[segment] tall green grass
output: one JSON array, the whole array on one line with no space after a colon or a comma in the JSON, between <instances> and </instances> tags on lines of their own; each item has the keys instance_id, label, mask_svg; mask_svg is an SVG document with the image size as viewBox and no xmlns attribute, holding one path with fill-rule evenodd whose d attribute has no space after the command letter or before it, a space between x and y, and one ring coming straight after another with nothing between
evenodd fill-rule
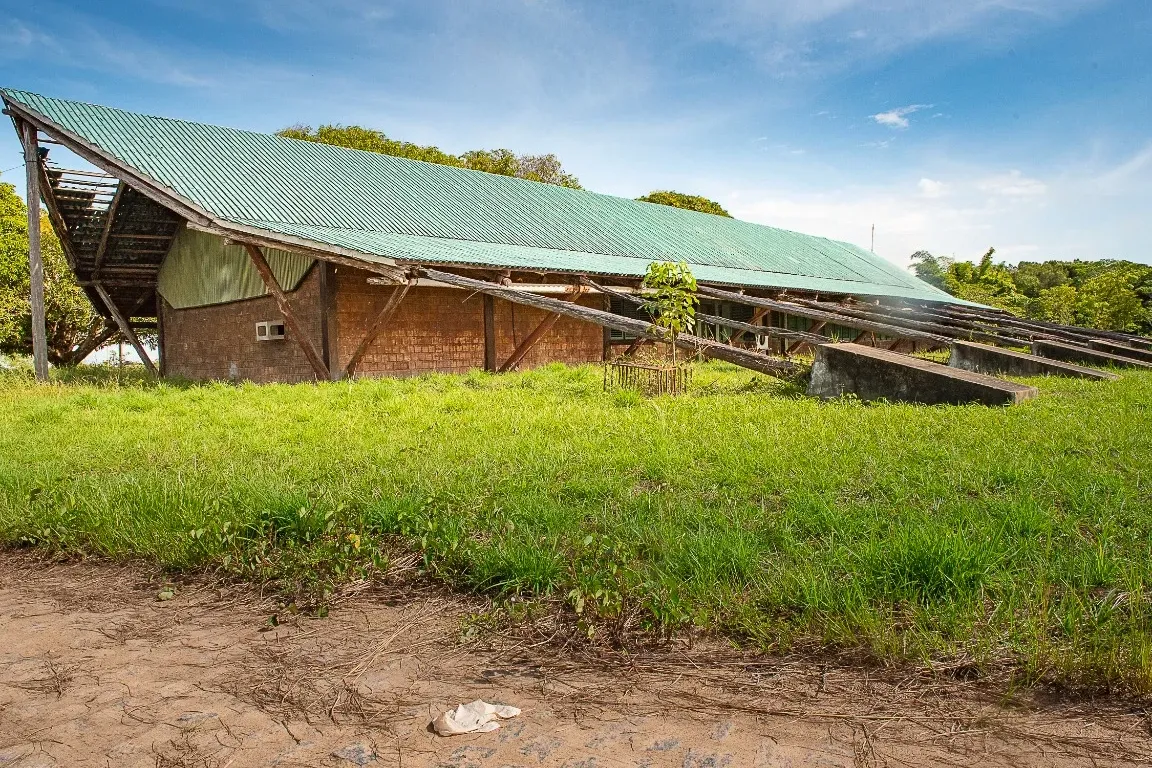
<instances>
[{"instance_id":1,"label":"tall green grass","mask_svg":"<svg viewBox=\"0 0 1152 768\"><path fill-rule=\"evenodd\" d=\"M1118 383L1038 378L1041 397L1013 408L911 406L806 400L793 386L715 363L700 368L688 396L651 399L601 391L600 369L553 367L500 377L483 374L289 386L116 383L114 372L89 372L40 388L18 373L0 377L0 540L122 558L145 557L174 569L225 568L252 578L272 578L292 567L323 586L380 563L380 547L417 550L428 573L458 588L496 595L551 596L579 613L594 630L632 619L655 633L698 625L754 645L783 650L820 644L862 648L885 658L971 657L981 664L1008 664L1033 678L1152 691L1152 375L1128 371Z\"/></svg>"}]
</instances>

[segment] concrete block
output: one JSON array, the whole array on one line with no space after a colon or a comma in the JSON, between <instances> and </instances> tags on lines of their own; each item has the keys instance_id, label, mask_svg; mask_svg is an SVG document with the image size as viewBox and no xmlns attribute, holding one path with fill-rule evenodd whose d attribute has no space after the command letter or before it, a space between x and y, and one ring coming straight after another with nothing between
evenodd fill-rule
<instances>
[{"instance_id":1,"label":"concrete block","mask_svg":"<svg viewBox=\"0 0 1152 768\"><path fill-rule=\"evenodd\" d=\"M1127 346L1122 343L1096 339L1088 342L1088 346L1092 349L1145 362L1152 363L1152 350L1138 348L1131 346Z\"/></svg>"},{"instance_id":2,"label":"concrete block","mask_svg":"<svg viewBox=\"0 0 1152 768\"><path fill-rule=\"evenodd\" d=\"M1107 380L1115 380L1121 378L1115 374L1052 359L977 343L958 341L953 343L949 365L954 368L990 375L1001 374L1021 376L1049 375Z\"/></svg>"},{"instance_id":3,"label":"concrete block","mask_svg":"<svg viewBox=\"0 0 1152 768\"><path fill-rule=\"evenodd\" d=\"M1152 363L1145 362L1129 357L1125 357L1089 348L1084 346L1045 340L1033 341L1032 348L1033 354L1045 357L1068 362L1100 366L1109 366L1127 368L1152 368Z\"/></svg>"},{"instance_id":4,"label":"concrete block","mask_svg":"<svg viewBox=\"0 0 1152 768\"><path fill-rule=\"evenodd\" d=\"M880 349L847 343L817 345L808 394L825 398L853 394L866 401L882 399L927 404L960 404L1011 405L1037 396L1036 388Z\"/></svg>"}]
</instances>

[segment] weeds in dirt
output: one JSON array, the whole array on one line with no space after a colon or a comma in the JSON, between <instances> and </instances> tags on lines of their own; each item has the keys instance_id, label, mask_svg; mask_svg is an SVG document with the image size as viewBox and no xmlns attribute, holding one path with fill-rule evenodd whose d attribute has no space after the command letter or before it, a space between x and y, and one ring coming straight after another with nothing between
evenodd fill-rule
<instances>
[{"instance_id":1,"label":"weeds in dirt","mask_svg":"<svg viewBox=\"0 0 1152 768\"><path fill-rule=\"evenodd\" d=\"M770 380L718 363L698 367L688 397L647 399L602 392L600 369L553 366L513 375L473 374L288 386L116 382L73 372L53 386L37 387L22 375L0 375L0 541L115 558L146 557L170 569L214 570L231 578L273 583L303 610L320 610L336 585L368 577L412 555L418 573L513 606L562 607L585 634L608 642L635 632L657 637L694 631L717 632L751 646L779 651L815 645L864 649L878 658L961 659L979 674L989 666L1010 663L1026 678L1152 691L1152 484L1152 375L1130 371L1118 382L1037 379L1042 397L1014 408L867 405L851 400L822 403L800 397L796 384Z\"/></svg>"}]
</instances>

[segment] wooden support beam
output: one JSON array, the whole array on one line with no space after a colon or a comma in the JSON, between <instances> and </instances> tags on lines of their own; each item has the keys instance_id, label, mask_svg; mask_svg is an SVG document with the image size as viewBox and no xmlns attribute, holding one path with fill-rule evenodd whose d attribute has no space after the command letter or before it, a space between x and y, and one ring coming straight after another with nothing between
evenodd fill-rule
<instances>
[{"instance_id":1,"label":"wooden support beam","mask_svg":"<svg viewBox=\"0 0 1152 768\"><path fill-rule=\"evenodd\" d=\"M910 338L932 342L937 346L948 346L952 340L948 337L850 316L844 313L811 308L795 303L749 296L702 285L698 287L698 294L778 311L790 315L829 322L864 331L871 331L888 336Z\"/></svg>"},{"instance_id":2,"label":"wooden support beam","mask_svg":"<svg viewBox=\"0 0 1152 768\"><path fill-rule=\"evenodd\" d=\"M482 300L483 310L484 350L484 370L493 373L497 371L497 357L495 327L495 297L484 293Z\"/></svg>"},{"instance_id":3,"label":"wooden support beam","mask_svg":"<svg viewBox=\"0 0 1152 768\"><path fill-rule=\"evenodd\" d=\"M277 281L259 246L246 243L245 247L253 264L257 270L269 291L274 297L287 327L313 368L318 379L325 380L330 378L329 370L311 340L305 333L290 305L289 301Z\"/></svg>"},{"instance_id":4,"label":"wooden support beam","mask_svg":"<svg viewBox=\"0 0 1152 768\"><path fill-rule=\"evenodd\" d=\"M94 260L93 275L94 279L99 280L101 269L107 250L108 243L117 210L121 202L126 185L122 183L117 186L116 191L107 211L100 241L98 245Z\"/></svg>"},{"instance_id":5,"label":"wooden support beam","mask_svg":"<svg viewBox=\"0 0 1152 768\"><path fill-rule=\"evenodd\" d=\"M760 323L770 310L766 308L756 308L748 324L754 326ZM729 344L735 344L739 342L748 331L740 329L729 340Z\"/></svg>"},{"instance_id":6,"label":"wooden support beam","mask_svg":"<svg viewBox=\"0 0 1152 768\"><path fill-rule=\"evenodd\" d=\"M652 329L651 324L641 320L624 317L602 310L531 293L426 267L416 267L419 275L442 283L493 295L518 304L522 304L635 335L665 342L674 341L678 347L706 357L722 360L769 375L778 375L795 372L795 364L755 351L731 346L685 333L680 334L671 339Z\"/></svg>"},{"instance_id":7,"label":"wooden support beam","mask_svg":"<svg viewBox=\"0 0 1152 768\"><path fill-rule=\"evenodd\" d=\"M39 162L37 171L41 195L48 209L49 216L70 267L75 271L78 262L69 231L55 196L43 162Z\"/></svg>"},{"instance_id":8,"label":"wooden support beam","mask_svg":"<svg viewBox=\"0 0 1152 768\"><path fill-rule=\"evenodd\" d=\"M120 311L104 287L96 282L93 287L106 307L119 328L120 332L132 346L151 375L156 376L158 372L129 322Z\"/></svg>"},{"instance_id":9,"label":"wooden support beam","mask_svg":"<svg viewBox=\"0 0 1152 768\"><path fill-rule=\"evenodd\" d=\"M516 348L505 362L499 369L498 373L506 373L516 368L527 354L538 342L555 324L562 316L558 313L549 313ZM567 302L574 302L585 292L581 286L573 286L571 295L561 300Z\"/></svg>"},{"instance_id":10,"label":"wooden support beam","mask_svg":"<svg viewBox=\"0 0 1152 768\"><path fill-rule=\"evenodd\" d=\"M39 167L37 129L29 122L21 122L26 172L30 281L31 329L33 345L33 360L36 379L41 382L47 381L49 375L46 332L44 270L41 249Z\"/></svg>"},{"instance_id":11,"label":"wooden support beam","mask_svg":"<svg viewBox=\"0 0 1152 768\"><path fill-rule=\"evenodd\" d=\"M400 304L417 279L411 276L405 283L396 286L386 302L373 320L344 369L342 378L349 378L353 376L361 360L368 349L394 315Z\"/></svg>"},{"instance_id":12,"label":"wooden support beam","mask_svg":"<svg viewBox=\"0 0 1152 768\"><path fill-rule=\"evenodd\" d=\"M809 343L809 340L804 339L800 339L789 346L786 351L786 354L793 354L800 350L802 347ZM827 322L825 321L818 321L809 327L807 334L818 334L826 326Z\"/></svg>"}]
</instances>

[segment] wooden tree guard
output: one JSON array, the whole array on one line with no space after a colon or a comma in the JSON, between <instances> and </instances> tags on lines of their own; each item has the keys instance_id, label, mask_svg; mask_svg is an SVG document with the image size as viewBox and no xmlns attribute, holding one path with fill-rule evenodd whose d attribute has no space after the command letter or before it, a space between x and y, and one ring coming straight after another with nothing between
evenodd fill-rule
<instances>
[{"instance_id":1,"label":"wooden tree guard","mask_svg":"<svg viewBox=\"0 0 1152 768\"><path fill-rule=\"evenodd\" d=\"M268 290L274 297L287 327L313 368L318 379L325 380L330 378L330 373L312 342L305 334L294 313L286 296L277 281L259 246L245 242L245 247L253 264L260 275Z\"/></svg>"},{"instance_id":2,"label":"wooden tree guard","mask_svg":"<svg viewBox=\"0 0 1152 768\"><path fill-rule=\"evenodd\" d=\"M666 366L646 365L620 359L606 362L604 368L604 386L606 391L615 388L633 390L649 396L662 395L676 395L686 391L691 379L691 368L686 365Z\"/></svg>"}]
</instances>

